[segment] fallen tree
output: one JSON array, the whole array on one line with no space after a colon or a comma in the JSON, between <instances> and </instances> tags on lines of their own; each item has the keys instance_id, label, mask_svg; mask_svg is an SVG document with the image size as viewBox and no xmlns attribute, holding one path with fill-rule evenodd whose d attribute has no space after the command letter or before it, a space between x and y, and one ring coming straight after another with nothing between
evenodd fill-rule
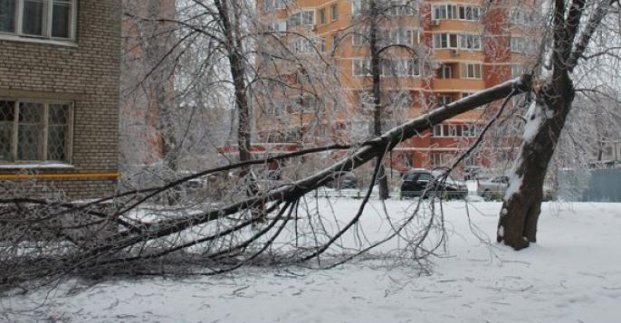
<instances>
[{"instance_id":1,"label":"fallen tree","mask_svg":"<svg viewBox=\"0 0 621 323\"><path fill-rule=\"evenodd\" d=\"M10 285L39 278L53 280L70 273L97 275L116 273L153 273L154 267L145 266L145 262L166 259L179 263L179 259L196 259L194 264L209 265L206 274L213 274L229 271L264 257L289 223L294 222L295 234L284 244L296 247L283 247L281 253L270 251L270 263L291 264L318 258L359 221L372 190L370 184L355 216L337 230L326 230L319 214L313 217L307 207L306 232L301 232L299 214L306 195L331 181L335 173L357 168L372 160L380 160L400 143L454 116L501 99L506 99L531 90L531 76L524 75L449 104L395 128L377 137L354 146L340 145L316 148L268 158L262 161L249 161L196 173L160 187L132 191L84 204L61 203L31 199L17 198L0 200L0 223L3 229L3 246L0 256L0 282ZM151 199L193 179L211 174L323 151L345 149L351 151L345 158L305 178L271 189L262 190L253 196L231 204L216 207L212 205L184 210L156 210L157 217L147 220L135 215L141 212L138 208ZM419 229L423 232L407 243L412 247L412 258L422 259L433 251L424 249L423 243L432 227L437 223L434 210ZM408 219L393 228L393 233L377 242L360 247L353 255L357 255L397 236L417 217L421 202ZM54 243L32 241L37 234L45 230L56 239ZM257 205L266 205L264 217L259 218L251 214ZM372 184L378 175L380 163L375 162ZM250 228L266 218L268 222L259 227ZM331 264L343 262L341 257ZM344 259L353 257L351 252Z\"/></svg>"}]
</instances>

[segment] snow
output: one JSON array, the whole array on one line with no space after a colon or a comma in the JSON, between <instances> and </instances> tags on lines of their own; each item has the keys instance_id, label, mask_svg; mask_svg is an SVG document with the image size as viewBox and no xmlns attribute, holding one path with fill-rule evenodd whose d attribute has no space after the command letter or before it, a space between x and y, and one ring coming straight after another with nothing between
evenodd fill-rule
<instances>
[{"instance_id":1,"label":"snow","mask_svg":"<svg viewBox=\"0 0 621 323\"><path fill-rule=\"evenodd\" d=\"M543 112L542 107L537 105L534 99L526 115L526 123L524 127L523 139L525 143L531 142L535 137L537 133L539 128L543 122L545 117L545 113Z\"/></svg>"},{"instance_id":2,"label":"snow","mask_svg":"<svg viewBox=\"0 0 621 323\"><path fill-rule=\"evenodd\" d=\"M129 279L121 279L89 285L76 281L65 282L53 290L39 290L26 295L15 295L0 299L0 321L15 322L51 321L56 322L435 322L617 322L621 312L621 233L621 205L600 203L545 203L542 209L538 243L518 253L493 241L501 203L473 202L468 204L468 215L464 201L453 201L444 204L449 240L446 253L435 259L431 273L422 275L412 268L381 260L358 261L330 270L314 270L296 267L274 269L248 268L223 276L210 277ZM388 227L380 222L381 204L372 200L364 216L368 224L377 224L366 232L370 236ZM339 217L354 213L360 200L340 199L331 201ZM413 201L390 200L386 208L395 216L406 211Z\"/></svg>"}]
</instances>

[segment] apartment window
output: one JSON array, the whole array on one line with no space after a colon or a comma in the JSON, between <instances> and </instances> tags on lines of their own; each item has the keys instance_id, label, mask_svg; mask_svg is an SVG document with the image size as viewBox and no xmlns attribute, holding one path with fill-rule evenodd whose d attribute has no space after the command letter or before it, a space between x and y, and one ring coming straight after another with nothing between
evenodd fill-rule
<instances>
[{"instance_id":1,"label":"apartment window","mask_svg":"<svg viewBox=\"0 0 621 323\"><path fill-rule=\"evenodd\" d=\"M332 34L331 39L331 48L335 51L339 44L339 35L335 33L336 34Z\"/></svg>"},{"instance_id":2,"label":"apartment window","mask_svg":"<svg viewBox=\"0 0 621 323\"><path fill-rule=\"evenodd\" d=\"M522 65L511 65L511 74L513 78L518 77L526 73L526 67Z\"/></svg>"},{"instance_id":3,"label":"apartment window","mask_svg":"<svg viewBox=\"0 0 621 323\"><path fill-rule=\"evenodd\" d=\"M283 20L279 21L276 21L271 23L271 26L272 30L273 30L280 33L285 33L287 28L287 22Z\"/></svg>"},{"instance_id":4,"label":"apartment window","mask_svg":"<svg viewBox=\"0 0 621 323\"><path fill-rule=\"evenodd\" d=\"M287 25L292 28L301 25L310 26L314 25L314 11L306 10L308 11L301 11L290 15L287 21Z\"/></svg>"},{"instance_id":5,"label":"apartment window","mask_svg":"<svg viewBox=\"0 0 621 323\"><path fill-rule=\"evenodd\" d=\"M331 15L331 19L332 21L336 21L338 18L338 8L336 4L334 4L330 7Z\"/></svg>"},{"instance_id":6,"label":"apartment window","mask_svg":"<svg viewBox=\"0 0 621 323\"><path fill-rule=\"evenodd\" d=\"M381 76L388 77L415 77L420 75L420 68L418 60L414 59L384 59L380 61L381 67Z\"/></svg>"},{"instance_id":7,"label":"apartment window","mask_svg":"<svg viewBox=\"0 0 621 323\"><path fill-rule=\"evenodd\" d=\"M480 7L476 6L461 5L447 4L443 4L439 5L434 5L432 11L432 20L455 20L478 21L481 15L481 11Z\"/></svg>"},{"instance_id":8,"label":"apartment window","mask_svg":"<svg viewBox=\"0 0 621 323\"><path fill-rule=\"evenodd\" d=\"M356 58L358 59L353 59L352 63L353 67L353 75L358 77L365 76L369 76L371 73L371 63L370 59L366 58Z\"/></svg>"},{"instance_id":9,"label":"apartment window","mask_svg":"<svg viewBox=\"0 0 621 323\"><path fill-rule=\"evenodd\" d=\"M534 21L533 16L535 14L534 12L530 13L518 8L513 8L510 12L510 21L512 25L525 26L532 25Z\"/></svg>"},{"instance_id":10,"label":"apartment window","mask_svg":"<svg viewBox=\"0 0 621 323\"><path fill-rule=\"evenodd\" d=\"M328 50L326 42L326 38L325 37L321 37L319 41L319 48L321 53L326 52Z\"/></svg>"},{"instance_id":11,"label":"apartment window","mask_svg":"<svg viewBox=\"0 0 621 323\"><path fill-rule=\"evenodd\" d=\"M438 78L443 79L448 79L453 78L453 69L451 65L449 64L441 64L439 69L438 70Z\"/></svg>"},{"instance_id":12,"label":"apartment window","mask_svg":"<svg viewBox=\"0 0 621 323\"><path fill-rule=\"evenodd\" d=\"M480 50L481 48L481 39L480 35L467 34L463 34L461 35L460 44L460 48L472 50Z\"/></svg>"},{"instance_id":13,"label":"apartment window","mask_svg":"<svg viewBox=\"0 0 621 323\"><path fill-rule=\"evenodd\" d=\"M458 49L479 50L481 49L481 39L480 35L468 34L442 33L437 33L433 35L434 48Z\"/></svg>"},{"instance_id":14,"label":"apartment window","mask_svg":"<svg viewBox=\"0 0 621 323\"><path fill-rule=\"evenodd\" d=\"M368 44L367 37L367 35L364 30L354 29L352 33L352 45L357 47L361 46L366 45Z\"/></svg>"},{"instance_id":15,"label":"apartment window","mask_svg":"<svg viewBox=\"0 0 621 323\"><path fill-rule=\"evenodd\" d=\"M446 33L436 33L438 34L434 34L433 41L434 39L434 48L448 48L457 49L459 46L458 42L459 36L458 34Z\"/></svg>"},{"instance_id":16,"label":"apartment window","mask_svg":"<svg viewBox=\"0 0 621 323\"><path fill-rule=\"evenodd\" d=\"M264 6L264 11L268 11L267 12L276 10L285 9L286 8L285 4L285 0L264 0L263 4Z\"/></svg>"},{"instance_id":17,"label":"apartment window","mask_svg":"<svg viewBox=\"0 0 621 323\"><path fill-rule=\"evenodd\" d=\"M309 39L299 37L301 38L297 38L293 39L292 44L292 51L295 53L302 54L307 53L311 53L315 50L313 41Z\"/></svg>"},{"instance_id":18,"label":"apartment window","mask_svg":"<svg viewBox=\"0 0 621 323\"><path fill-rule=\"evenodd\" d=\"M477 134L477 129L476 125L468 124L441 124L433 127L432 135L435 137L475 137Z\"/></svg>"},{"instance_id":19,"label":"apartment window","mask_svg":"<svg viewBox=\"0 0 621 323\"><path fill-rule=\"evenodd\" d=\"M62 40L70 40L75 38L75 34L76 0L0 0L0 34L6 34L32 38Z\"/></svg>"},{"instance_id":20,"label":"apartment window","mask_svg":"<svg viewBox=\"0 0 621 323\"><path fill-rule=\"evenodd\" d=\"M322 24L326 24L327 22L326 16L326 12L325 8L323 8L319 10L319 23Z\"/></svg>"},{"instance_id":21,"label":"apartment window","mask_svg":"<svg viewBox=\"0 0 621 323\"><path fill-rule=\"evenodd\" d=\"M0 161L11 162L53 161L64 162L69 162L69 145L71 134L72 104L65 102L44 102L24 100L0 100Z\"/></svg>"},{"instance_id":22,"label":"apartment window","mask_svg":"<svg viewBox=\"0 0 621 323\"><path fill-rule=\"evenodd\" d=\"M369 9L369 4L368 0L352 0L352 16L356 17L361 14L365 11Z\"/></svg>"},{"instance_id":23,"label":"apartment window","mask_svg":"<svg viewBox=\"0 0 621 323\"><path fill-rule=\"evenodd\" d=\"M453 155L449 153L431 153L430 156L432 166L436 166L434 167L448 165L451 161L453 159Z\"/></svg>"},{"instance_id":24,"label":"apartment window","mask_svg":"<svg viewBox=\"0 0 621 323\"><path fill-rule=\"evenodd\" d=\"M525 37L517 37L513 36L510 40L510 46L511 52L520 53L524 54L531 53L534 51L534 45L536 44L529 39Z\"/></svg>"},{"instance_id":25,"label":"apartment window","mask_svg":"<svg viewBox=\"0 0 621 323\"><path fill-rule=\"evenodd\" d=\"M403 0L392 0L387 4L389 7L386 13L389 16L411 16L416 13L416 9L414 6L415 1Z\"/></svg>"},{"instance_id":26,"label":"apartment window","mask_svg":"<svg viewBox=\"0 0 621 323\"><path fill-rule=\"evenodd\" d=\"M471 79L482 79L482 66L483 65L479 64L463 63L465 64L461 64L461 76L462 78Z\"/></svg>"}]
</instances>

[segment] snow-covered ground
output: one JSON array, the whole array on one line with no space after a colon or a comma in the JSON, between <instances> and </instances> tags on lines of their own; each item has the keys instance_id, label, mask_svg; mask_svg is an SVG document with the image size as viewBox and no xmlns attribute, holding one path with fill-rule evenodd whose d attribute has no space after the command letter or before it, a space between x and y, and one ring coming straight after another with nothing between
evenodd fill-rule
<instances>
[{"instance_id":1,"label":"snow-covered ground","mask_svg":"<svg viewBox=\"0 0 621 323\"><path fill-rule=\"evenodd\" d=\"M469 204L471 223L467 219L464 201L444 203L449 236L448 249L445 256L434 259L433 273L421 276L411 268L372 261L362 261L328 270L312 270L297 268L273 270L247 268L225 276L176 279L155 278L151 279L109 281L87 287L77 282L66 283L51 291L39 291L26 295L0 299L0 321L15 322L352 322L619 322L621 318L621 204L557 203L545 204L540 222L539 243L517 253L493 242L499 203L473 202ZM359 200L340 199L334 206L336 210L354 210ZM412 201L389 201L388 208L392 213L402 212ZM376 200L367 211L372 214L381 208Z\"/></svg>"}]
</instances>

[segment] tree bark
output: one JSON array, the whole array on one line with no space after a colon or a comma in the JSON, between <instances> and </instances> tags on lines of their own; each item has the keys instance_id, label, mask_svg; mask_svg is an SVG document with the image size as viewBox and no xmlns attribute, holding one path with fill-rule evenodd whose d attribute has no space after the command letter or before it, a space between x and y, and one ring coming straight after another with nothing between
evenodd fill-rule
<instances>
[{"instance_id":1,"label":"tree bark","mask_svg":"<svg viewBox=\"0 0 621 323\"><path fill-rule=\"evenodd\" d=\"M515 170L515 174L510 181L508 196L506 196L501 210L497 233L497 242L503 242L517 250L528 247L530 242L536 242L537 226L543 198L543 186L548 165L551 159L575 95L573 84L566 71L558 77L547 83L540 92L536 94L535 105L527 117L526 129L535 126L537 131L525 138ZM515 192L510 191L517 188Z\"/></svg>"},{"instance_id":2,"label":"tree bark","mask_svg":"<svg viewBox=\"0 0 621 323\"><path fill-rule=\"evenodd\" d=\"M380 51L378 42L379 14L376 2L373 0L370 3L370 27L369 42L371 54L371 62L372 90L374 103L373 124L373 134L379 137L382 133L381 123L382 117L381 88L381 62ZM383 164L383 157L379 157L376 162L380 164L378 172L379 198L382 200L389 199L389 194L388 183L384 165Z\"/></svg>"}]
</instances>

